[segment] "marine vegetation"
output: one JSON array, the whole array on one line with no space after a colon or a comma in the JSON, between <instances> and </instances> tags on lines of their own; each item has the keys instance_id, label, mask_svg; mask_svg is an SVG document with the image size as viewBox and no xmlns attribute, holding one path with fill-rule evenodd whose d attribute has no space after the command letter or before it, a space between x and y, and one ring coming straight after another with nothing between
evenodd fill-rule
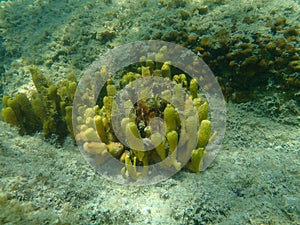
<instances>
[{"instance_id":1,"label":"marine vegetation","mask_svg":"<svg viewBox=\"0 0 300 225\"><path fill-rule=\"evenodd\" d=\"M44 137L47 138L55 137L59 143L62 143L67 135L69 134L73 137L72 120L72 107L74 95L77 87L77 82L74 74L70 73L67 75L67 79L63 80L57 84L53 84L43 73L34 66L27 67L31 74L33 82L36 88L36 89L29 97L24 93L18 93L12 97L5 95L3 97L2 103L3 107L2 112L2 118L8 123L19 128L20 134L33 134L38 131L42 131Z\"/></svg>"},{"instance_id":2,"label":"marine vegetation","mask_svg":"<svg viewBox=\"0 0 300 225\"><path fill-rule=\"evenodd\" d=\"M62 143L68 134L79 144L82 145L84 153L95 160L97 164L103 164L110 155L125 165L120 172L125 179L136 180L147 175L147 166L159 163L166 168L172 168L178 171L185 166L190 170L197 173L201 171L202 161L206 146L215 133L211 135L211 123L209 119L209 104L201 94L197 81L186 75L181 71L171 66L169 62L161 63L156 63L152 61L145 61L129 68L117 79L108 79L95 104L91 107L86 104L78 104L73 107L73 99L77 86L77 82L74 75L70 73L64 81L54 84L50 81L34 66L29 67L36 90L30 97L20 92L13 97L3 96L2 118L8 123L19 128L21 134L31 134L41 131L46 139L55 136L58 142ZM146 96L148 87L144 86L146 92L130 93L133 83L140 78L157 77L172 83L173 89L164 89L159 95ZM94 76L100 81L107 77L107 71L104 65ZM123 101L117 93L123 89L127 90L125 95L129 95L129 100ZM90 91L87 87L82 96L85 102L89 102L91 97ZM117 98L121 99L123 110L119 109L114 105ZM194 130L195 137L191 138L186 132L190 129ZM160 83L153 83L152 89L159 88ZM113 121L121 121L117 127L113 127ZM79 115L72 120L72 112ZM91 80L83 80L90 85ZM178 151L183 148L191 151ZM133 98L136 94L138 96L134 102ZM146 169L137 170L138 166Z\"/></svg>"},{"instance_id":3,"label":"marine vegetation","mask_svg":"<svg viewBox=\"0 0 300 225\"><path fill-rule=\"evenodd\" d=\"M209 119L209 104L200 93L196 78L190 78L175 68L171 66L169 62L160 63L149 60L133 66L120 76L118 80L107 79L108 73L105 65L91 76L97 80L107 80L106 86L98 98L96 106L88 107L88 102L94 101L92 83L88 78L83 81L87 84L81 95L82 102L74 108L76 116L75 121L75 138L78 144L82 146L85 156L97 165L105 164L107 158L111 155L124 165L120 172L125 179L135 180L148 176L148 165L154 165L159 163L161 167L174 169L178 171L184 167L197 173L202 169L203 157L206 153L205 147L216 133L211 131L211 123ZM162 88L162 81L168 81L174 85L170 90ZM150 77L163 79L161 80L152 80L148 84L137 82ZM193 136L188 135L188 130L194 130ZM154 89L158 92L150 92ZM136 91L137 86L141 88Z\"/></svg>"}]
</instances>

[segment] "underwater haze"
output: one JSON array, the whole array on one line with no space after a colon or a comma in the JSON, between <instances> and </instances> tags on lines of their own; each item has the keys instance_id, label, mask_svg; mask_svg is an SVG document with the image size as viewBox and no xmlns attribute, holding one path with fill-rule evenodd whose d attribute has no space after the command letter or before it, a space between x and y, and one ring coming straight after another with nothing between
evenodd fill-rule
<instances>
[{"instance_id":1,"label":"underwater haze","mask_svg":"<svg viewBox=\"0 0 300 225\"><path fill-rule=\"evenodd\" d=\"M0 126L0 224L222 224L279 224L300 225L300 0L294 0L123 0L43 0L0 1L0 96L2 100ZM178 87L186 89L186 101L180 105L196 110L195 134L189 136L183 131L191 116L190 112L183 112L162 98L152 98L131 103L124 103L136 110L113 128L113 100L118 98L117 92L129 87L128 91L120 96L126 98L134 88L134 81L151 75L164 78L168 88L161 83L156 85L162 89L161 93L167 96ZM167 51L165 46L159 49L158 53L148 52L142 48L120 52L115 58L125 61L137 52L142 53L141 61L118 70L96 97L90 81L107 78L108 73L105 66L95 69L100 58L127 44L160 41L181 46ZM199 84L193 87L193 78L182 69L171 65L180 65L168 60L171 55L179 61L185 59L186 55L175 55L178 48L184 48L205 62L209 69L194 72ZM104 163L110 153L122 167L116 175L122 182L107 179L107 173L99 171L97 165ZM158 168L176 171L167 177L141 184L138 180L155 173L144 170L150 164L156 165L160 160L167 161ZM176 159L180 154L178 141L185 137L183 146L195 143L185 166ZM169 133L159 139L164 145L162 152L158 150L161 145L153 147L155 130ZM218 89L224 99L224 106L217 105L220 118L213 117ZM130 146L139 144L143 146L152 146L152 152L141 153ZM205 83L207 71L211 72L218 84ZM148 90L146 85L141 85L136 93L141 96ZM183 114L189 118L180 124L177 120ZM219 140L217 152L209 145ZM81 105L84 101L97 103L90 107ZM117 129L124 130L125 135L117 137ZM195 61L183 68L198 67ZM96 143L99 135L104 143ZM83 100L76 105L73 99ZM130 144L126 147L121 138ZM204 162L210 156L208 164ZM90 77L85 77L94 70Z\"/></svg>"}]
</instances>

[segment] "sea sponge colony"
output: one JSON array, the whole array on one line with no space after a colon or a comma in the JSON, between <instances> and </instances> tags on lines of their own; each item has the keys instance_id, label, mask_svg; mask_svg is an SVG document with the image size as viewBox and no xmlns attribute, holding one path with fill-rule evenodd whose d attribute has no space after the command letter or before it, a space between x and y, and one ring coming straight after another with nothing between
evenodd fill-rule
<instances>
[{"instance_id":1,"label":"sea sponge colony","mask_svg":"<svg viewBox=\"0 0 300 225\"><path fill-rule=\"evenodd\" d=\"M201 171L203 157L206 153L205 148L211 138L211 125L209 118L209 105L199 94L199 88L196 79L192 79L182 73L175 75L169 62L158 63L148 60L134 66L131 70L122 74L118 80L110 79L105 65L89 78L84 78L85 88L79 94L82 102L78 103L74 108L76 117L74 122L75 136L78 145L82 147L84 155L97 166L105 164L110 156L122 163L121 174L125 179L134 180L148 176L148 166L158 164L164 168L169 168L178 171L184 166L195 173ZM106 84L97 99L96 105L91 103L95 100L93 87L98 81L107 80ZM173 89L161 88L162 81L167 81L173 84ZM145 78L156 78L161 80L152 80L148 84ZM160 90L154 94L149 89ZM194 137L187 132L191 130ZM139 83L140 79L147 83ZM139 91L135 91L136 87L140 87Z\"/></svg>"},{"instance_id":2,"label":"sea sponge colony","mask_svg":"<svg viewBox=\"0 0 300 225\"><path fill-rule=\"evenodd\" d=\"M211 124L209 120L209 106L204 97L200 95L199 81L186 75L179 70L171 66L170 62L163 63L146 60L125 71L119 79L108 78L107 68L104 66L93 75L94 79L82 79L86 87L81 94L82 103L73 104L73 100L76 93L77 83L74 75L70 73L66 79L55 85L34 66L28 68L31 74L36 89L30 97L23 93L19 93L12 97L4 96L3 101L2 117L7 123L20 128L20 134L32 134L40 130L47 139L55 137L57 142L62 143L69 134L83 150L85 155L95 160L96 165L104 164L109 157L116 159L124 165L120 172L125 179L135 180L148 175L148 165L160 164L162 168L171 168L177 171L185 167L194 172L201 172L203 157L206 153L205 148L211 137ZM96 104L88 104L95 100L93 91L93 87L105 80L107 82L97 98ZM138 84L139 91L134 92L135 88L134 83L145 78L156 78L162 80L155 80L145 84ZM164 81L172 84L167 88L161 86ZM154 94L149 91L150 86L154 89L161 90ZM116 100L120 101L116 107ZM74 114L79 116L74 118ZM121 91L122 95L117 94Z\"/></svg>"},{"instance_id":3,"label":"sea sponge colony","mask_svg":"<svg viewBox=\"0 0 300 225\"><path fill-rule=\"evenodd\" d=\"M2 118L8 123L15 127L19 127L20 134L32 134L38 131L42 131L44 137L46 138L55 137L61 144L69 133L73 136L72 121L72 109L73 99L77 86L77 82L75 77L72 73L68 74L68 78L55 85L47 79L37 67L31 65L29 68L36 90L30 97L23 93L19 93L12 97L8 96L3 96L3 101Z\"/></svg>"}]
</instances>

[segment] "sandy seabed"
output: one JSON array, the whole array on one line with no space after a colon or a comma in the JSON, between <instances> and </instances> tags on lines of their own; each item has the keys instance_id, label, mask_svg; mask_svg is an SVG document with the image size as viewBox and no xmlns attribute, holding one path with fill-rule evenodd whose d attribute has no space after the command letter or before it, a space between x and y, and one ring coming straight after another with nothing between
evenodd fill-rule
<instances>
[{"instance_id":1,"label":"sandy seabed","mask_svg":"<svg viewBox=\"0 0 300 225\"><path fill-rule=\"evenodd\" d=\"M186 171L182 171L165 181L152 186L136 187L121 186L106 180L100 176L86 163L78 149L71 144L66 143L62 148L57 148L41 139L41 137L19 136L16 130L4 123L0 124L1 128L0 136L1 140L0 153L1 170L0 175L0 224L125 224L300 224L300 182L299 127L291 125L284 125L263 117L240 105L228 104L227 123L227 130L223 146L216 159L208 170L200 174L196 174Z\"/></svg>"}]
</instances>

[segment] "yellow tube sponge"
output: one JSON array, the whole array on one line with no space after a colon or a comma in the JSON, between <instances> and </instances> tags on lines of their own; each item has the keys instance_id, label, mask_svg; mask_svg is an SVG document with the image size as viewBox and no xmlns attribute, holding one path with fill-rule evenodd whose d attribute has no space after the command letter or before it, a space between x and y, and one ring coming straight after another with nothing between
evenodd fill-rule
<instances>
[{"instance_id":1,"label":"yellow tube sponge","mask_svg":"<svg viewBox=\"0 0 300 225\"><path fill-rule=\"evenodd\" d=\"M205 147L207 144L209 140L211 131L211 122L208 120L204 120L202 121L201 122L200 127L198 133L198 141L197 148L201 147Z\"/></svg>"},{"instance_id":2,"label":"yellow tube sponge","mask_svg":"<svg viewBox=\"0 0 300 225\"><path fill-rule=\"evenodd\" d=\"M87 139L89 142L95 141L99 141L99 138L96 131L92 128L91 127L89 128L84 131L84 135Z\"/></svg>"},{"instance_id":3,"label":"yellow tube sponge","mask_svg":"<svg viewBox=\"0 0 300 225\"><path fill-rule=\"evenodd\" d=\"M170 64L171 63L165 62L162 67L161 69L162 73L162 76L166 78L171 78L171 69Z\"/></svg>"},{"instance_id":4,"label":"yellow tube sponge","mask_svg":"<svg viewBox=\"0 0 300 225\"><path fill-rule=\"evenodd\" d=\"M173 106L170 104L168 104L164 111L164 119L167 133L168 132L175 130L176 130L177 126L177 113Z\"/></svg>"},{"instance_id":5,"label":"yellow tube sponge","mask_svg":"<svg viewBox=\"0 0 300 225\"><path fill-rule=\"evenodd\" d=\"M154 63L152 60L146 60L146 68L147 66L150 70L151 74L153 73L155 64Z\"/></svg>"},{"instance_id":6,"label":"yellow tube sponge","mask_svg":"<svg viewBox=\"0 0 300 225\"><path fill-rule=\"evenodd\" d=\"M23 126L23 122L22 124L23 119L20 121L20 120L22 117L21 107L19 103L16 98L9 98L7 101L7 106L11 108L14 112L18 121L20 122L18 123L22 123L21 124L19 124Z\"/></svg>"},{"instance_id":7,"label":"yellow tube sponge","mask_svg":"<svg viewBox=\"0 0 300 225\"><path fill-rule=\"evenodd\" d=\"M31 103L27 96L23 93L20 93L15 96L15 98L16 100L20 106L21 110L22 116L24 116L25 121L24 122L24 126L29 133L35 132L37 124L36 116L33 111Z\"/></svg>"},{"instance_id":8,"label":"yellow tube sponge","mask_svg":"<svg viewBox=\"0 0 300 225\"><path fill-rule=\"evenodd\" d=\"M102 75L104 79L105 78L109 75L107 66L103 65L100 70L101 77Z\"/></svg>"},{"instance_id":9,"label":"yellow tube sponge","mask_svg":"<svg viewBox=\"0 0 300 225\"><path fill-rule=\"evenodd\" d=\"M185 145L184 149L185 149L184 151L180 151L180 158L186 160L188 160L190 157L192 149L194 149L197 144L197 140L196 138L192 138L191 139L190 134L194 134L197 133L198 129L198 120L193 116L189 116L185 121L184 125L185 125L182 130L180 139L182 143L182 144L180 147L180 148Z\"/></svg>"},{"instance_id":10,"label":"yellow tube sponge","mask_svg":"<svg viewBox=\"0 0 300 225\"><path fill-rule=\"evenodd\" d=\"M199 148L192 151L191 160L186 166L188 169L194 172L199 173L201 170L203 162L202 160L204 152L205 152L204 148Z\"/></svg>"},{"instance_id":11,"label":"yellow tube sponge","mask_svg":"<svg viewBox=\"0 0 300 225\"><path fill-rule=\"evenodd\" d=\"M107 139L105 127L103 122L103 118L101 116L97 115L94 118L94 120L97 132L102 142L107 143Z\"/></svg>"},{"instance_id":12,"label":"yellow tube sponge","mask_svg":"<svg viewBox=\"0 0 300 225\"><path fill-rule=\"evenodd\" d=\"M36 88L39 93L45 93L46 89L51 85L50 81L44 76L43 75L41 71L35 66L30 66L28 68L31 74L33 82Z\"/></svg>"},{"instance_id":13,"label":"yellow tube sponge","mask_svg":"<svg viewBox=\"0 0 300 225\"><path fill-rule=\"evenodd\" d=\"M150 76L151 76L151 73L149 67L142 67L142 75L143 77Z\"/></svg>"},{"instance_id":14,"label":"yellow tube sponge","mask_svg":"<svg viewBox=\"0 0 300 225\"><path fill-rule=\"evenodd\" d=\"M130 178L134 180L136 180L140 177L141 173L137 172L136 167L136 157L134 157L133 162L134 160L133 164L131 161L130 156L128 153L125 157L125 166L126 167L122 168L121 172L122 176L126 179L126 172Z\"/></svg>"},{"instance_id":15,"label":"yellow tube sponge","mask_svg":"<svg viewBox=\"0 0 300 225\"><path fill-rule=\"evenodd\" d=\"M198 97L198 86L197 81L196 79L192 79L190 82L190 86L189 86L191 97L192 95L192 99L194 99Z\"/></svg>"},{"instance_id":16,"label":"yellow tube sponge","mask_svg":"<svg viewBox=\"0 0 300 225\"><path fill-rule=\"evenodd\" d=\"M29 133L33 133L38 129L42 126L41 125L37 119L32 107L31 103L28 98L24 93L18 93L12 98L7 98L5 104L6 106L12 108L10 109L14 112L14 116L16 117L17 124L16 124L20 129L20 133L22 134ZM10 117L9 121L10 119L11 121L9 122L13 122ZM7 116L11 117L7 114L6 116ZM5 112L9 113L9 111Z\"/></svg>"},{"instance_id":17,"label":"yellow tube sponge","mask_svg":"<svg viewBox=\"0 0 300 225\"><path fill-rule=\"evenodd\" d=\"M178 135L176 131L172 131L167 134L167 138L169 145L169 151L171 154L176 150L178 142Z\"/></svg>"},{"instance_id":18,"label":"yellow tube sponge","mask_svg":"<svg viewBox=\"0 0 300 225\"><path fill-rule=\"evenodd\" d=\"M107 95L110 96L115 96L117 92L115 85L112 84L108 84L106 88L107 92Z\"/></svg>"},{"instance_id":19,"label":"yellow tube sponge","mask_svg":"<svg viewBox=\"0 0 300 225\"><path fill-rule=\"evenodd\" d=\"M128 122L126 126L125 133L127 140L127 142L129 146L137 157L139 161L143 161L144 153L144 148L143 141L141 137L137 127L135 123L133 122Z\"/></svg>"},{"instance_id":20,"label":"yellow tube sponge","mask_svg":"<svg viewBox=\"0 0 300 225\"><path fill-rule=\"evenodd\" d=\"M43 122L43 133L44 137L50 137L51 135L51 134L55 133L56 129L56 124L53 118L48 118L47 120Z\"/></svg>"},{"instance_id":21,"label":"yellow tube sponge","mask_svg":"<svg viewBox=\"0 0 300 225\"><path fill-rule=\"evenodd\" d=\"M120 156L123 152L124 147L121 143L117 142L112 142L107 145L108 151L112 156L116 157Z\"/></svg>"},{"instance_id":22,"label":"yellow tube sponge","mask_svg":"<svg viewBox=\"0 0 300 225\"><path fill-rule=\"evenodd\" d=\"M208 117L209 107L207 102L205 102L197 108L197 110L199 121L200 123L202 120L206 120Z\"/></svg>"},{"instance_id":23,"label":"yellow tube sponge","mask_svg":"<svg viewBox=\"0 0 300 225\"><path fill-rule=\"evenodd\" d=\"M105 144L104 143L96 142L85 142L83 146L83 148L87 153L92 154L94 155L99 154L103 155L107 153L107 148Z\"/></svg>"},{"instance_id":24,"label":"yellow tube sponge","mask_svg":"<svg viewBox=\"0 0 300 225\"><path fill-rule=\"evenodd\" d=\"M11 107L5 107L7 108L3 108L1 114L2 114L2 118L3 118L5 122L13 126L17 127L18 125L18 123L15 113Z\"/></svg>"},{"instance_id":25,"label":"yellow tube sponge","mask_svg":"<svg viewBox=\"0 0 300 225\"><path fill-rule=\"evenodd\" d=\"M161 160L164 160L166 158L166 154L165 145L166 145L165 141L162 136L158 133L155 133L151 135L151 140L154 146L156 146L155 149Z\"/></svg>"},{"instance_id":26,"label":"yellow tube sponge","mask_svg":"<svg viewBox=\"0 0 300 225\"><path fill-rule=\"evenodd\" d=\"M47 110L45 102L41 94L37 93L35 93L32 97L32 107L35 113L42 123L47 120L48 116L47 114Z\"/></svg>"},{"instance_id":27,"label":"yellow tube sponge","mask_svg":"<svg viewBox=\"0 0 300 225\"><path fill-rule=\"evenodd\" d=\"M72 103L73 101L75 92L76 92L77 87L77 83L75 82L69 82L68 85L68 96L70 99Z\"/></svg>"},{"instance_id":28,"label":"yellow tube sponge","mask_svg":"<svg viewBox=\"0 0 300 225\"><path fill-rule=\"evenodd\" d=\"M103 99L103 104L105 108L106 117L110 120L111 116L111 112L113 104L113 102L114 100L112 96L105 96Z\"/></svg>"},{"instance_id":29,"label":"yellow tube sponge","mask_svg":"<svg viewBox=\"0 0 300 225\"><path fill-rule=\"evenodd\" d=\"M177 132L176 131L172 131L167 134L167 138L169 145L169 146L170 164L174 166L178 172L181 168L181 163L176 161L177 154L178 136Z\"/></svg>"}]
</instances>

